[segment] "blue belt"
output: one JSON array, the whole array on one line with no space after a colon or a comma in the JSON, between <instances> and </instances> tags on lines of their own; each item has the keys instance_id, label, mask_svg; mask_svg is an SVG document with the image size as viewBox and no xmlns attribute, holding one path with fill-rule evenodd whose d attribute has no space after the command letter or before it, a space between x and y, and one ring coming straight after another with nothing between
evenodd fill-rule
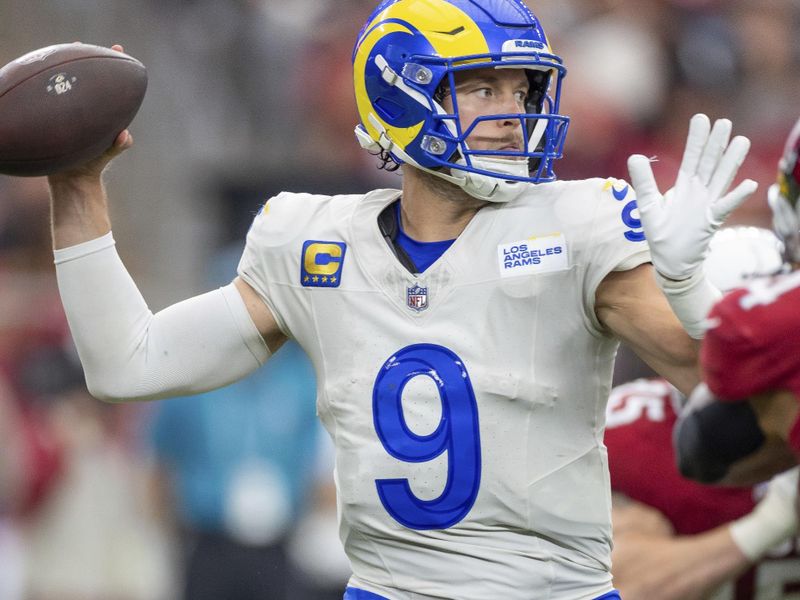
<instances>
[{"instance_id":1,"label":"blue belt","mask_svg":"<svg viewBox=\"0 0 800 600\"><path fill-rule=\"evenodd\" d=\"M351 587L347 587L344 595L343 600L391 600L383 596L363 590ZM595 599L596 600L621 600L621 596L617 590L613 590Z\"/></svg>"}]
</instances>

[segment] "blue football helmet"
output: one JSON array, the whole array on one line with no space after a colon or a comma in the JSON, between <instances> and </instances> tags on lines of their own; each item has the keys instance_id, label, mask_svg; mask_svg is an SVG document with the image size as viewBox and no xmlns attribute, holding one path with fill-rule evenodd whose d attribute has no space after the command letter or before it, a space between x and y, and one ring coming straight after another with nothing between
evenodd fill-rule
<instances>
[{"instance_id":1,"label":"blue football helmet","mask_svg":"<svg viewBox=\"0 0 800 600\"><path fill-rule=\"evenodd\" d=\"M506 201L518 195L525 184L555 180L553 161L561 157L569 119L558 113L562 81L566 71L561 58L553 54L539 21L521 0L385 0L374 11L359 34L353 53L355 92L361 123L355 130L359 143L369 151L386 153L398 164L407 163L454 183L476 198L498 202ZM524 113L479 116L471 125L460 123L454 74L462 70L488 68L524 68L530 87ZM516 119L519 123L526 143L523 150L471 150L466 141L479 122ZM448 93L452 99L453 111L446 111L441 101Z\"/></svg>"},{"instance_id":2,"label":"blue football helmet","mask_svg":"<svg viewBox=\"0 0 800 600\"><path fill-rule=\"evenodd\" d=\"M784 243L786 261L793 263L800 263L800 126L799 119L795 124L787 139L782 157L779 161L777 181L768 189L768 201L773 214L773 227L777 235Z\"/></svg>"}]
</instances>

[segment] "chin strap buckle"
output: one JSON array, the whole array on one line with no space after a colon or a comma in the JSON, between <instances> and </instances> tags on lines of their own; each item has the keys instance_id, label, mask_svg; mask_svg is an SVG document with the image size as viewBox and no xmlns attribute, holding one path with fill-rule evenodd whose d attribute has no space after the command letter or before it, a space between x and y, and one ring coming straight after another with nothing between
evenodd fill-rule
<instances>
[{"instance_id":1,"label":"chin strap buckle","mask_svg":"<svg viewBox=\"0 0 800 600\"><path fill-rule=\"evenodd\" d=\"M355 134L359 145L367 151L375 153L380 152L381 146L374 140L371 137L364 129L361 125L355 126Z\"/></svg>"},{"instance_id":2,"label":"chin strap buckle","mask_svg":"<svg viewBox=\"0 0 800 600\"><path fill-rule=\"evenodd\" d=\"M356 138L362 148L372 152L379 152L382 150L389 152L395 147L395 143L389 138L385 129L370 114L370 122L380 133L379 139L376 142L361 125L356 126L355 130Z\"/></svg>"}]
</instances>

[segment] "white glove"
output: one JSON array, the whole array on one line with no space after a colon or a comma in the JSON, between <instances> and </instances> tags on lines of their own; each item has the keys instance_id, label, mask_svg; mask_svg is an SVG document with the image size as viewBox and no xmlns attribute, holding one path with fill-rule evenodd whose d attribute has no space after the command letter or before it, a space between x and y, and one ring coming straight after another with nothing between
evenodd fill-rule
<instances>
[{"instance_id":1,"label":"white glove","mask_svg":"<svg viewBox=\"0 0 800 600\"><path fill-rule=\"evenodd\" d=\"M756 190L757 183L748 179L739 184L732 192L726 193L746 156L751 143L746 137L737 136L729 143L732 124L728 119L717 119L712 130L707 115L698 114L691 118L684 155L674 187L663 195L659 192L648 157L633 154L627 161L631 182L636 192L642 225L651 250L652 261L658 273L668 279L680 281L690 278L700 267L705 257L710 239L728 215Z\"/></svg>"},{"instance_id":2,"label":"white glove","mask_svg":"<svg viewBox=\"0 0 800 600\"><path fill-rule=\"evenodd\" d=\"M751 561L758 561L767 551L796 534L798 530L798 517L796 504L798 495L798 466L772 478L769 483L766 495L749 514L731 523L729 530L736 544Z\"/></svg>"}]
</instances>

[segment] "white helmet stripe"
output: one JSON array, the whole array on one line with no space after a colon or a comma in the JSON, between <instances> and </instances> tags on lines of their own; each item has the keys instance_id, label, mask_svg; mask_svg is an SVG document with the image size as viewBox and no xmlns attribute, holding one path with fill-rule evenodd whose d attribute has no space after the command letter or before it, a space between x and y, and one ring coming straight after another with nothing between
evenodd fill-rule
<instances>
[{"instance_id":1,"label":"white helmet stripe","mask_svg":"<svg viewBox=\"0 0 800 600\"><path fill-rule=\"evenodd\" d=\"M545 119L537 119L537 121L533 132L528 140L527 145L527 152L534 152L542 138L547 127L548 121Z\"/></svg>"},{"instance_id":2,"label":"white helmet stripe","mask_svg":"<svg viewBox=\"0 0 800 600\"><path fill-rule=\"evenodd\" d=\"M390 85L396 87L427 109L431 110L435 108L439 113L441 109L437 104L432 102L424 95L411 87L403 80L402 76L393 71L386 60L382 55L378 54L375 58L375 63L381 71L383 79Z\"/></svg>"}]
</instances>

